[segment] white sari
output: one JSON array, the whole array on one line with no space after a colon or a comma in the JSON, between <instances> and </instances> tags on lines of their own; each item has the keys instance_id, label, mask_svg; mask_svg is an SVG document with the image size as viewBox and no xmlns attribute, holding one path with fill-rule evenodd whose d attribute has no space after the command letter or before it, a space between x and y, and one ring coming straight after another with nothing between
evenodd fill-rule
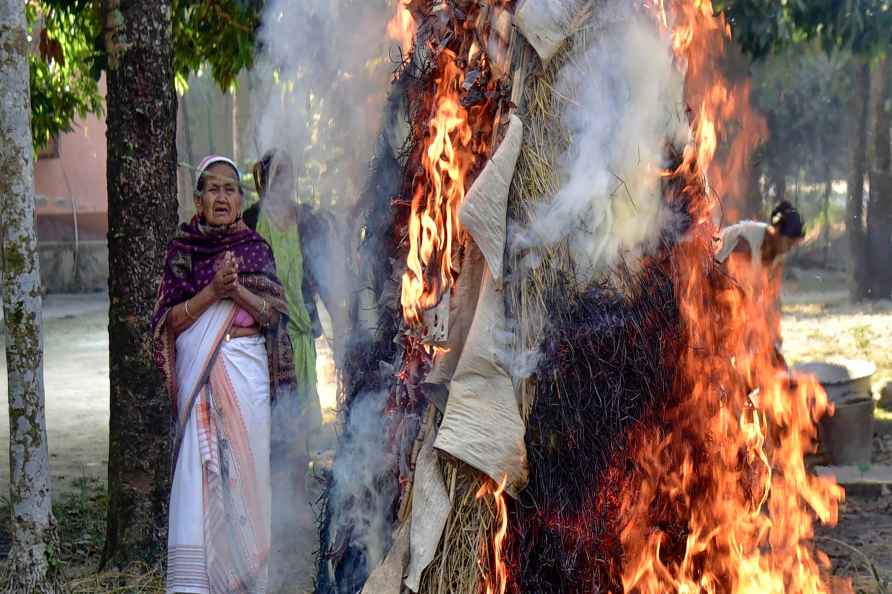
<instances>
[{"instance_id":1,"label":"white sari","mask_svg":"<svg viewBox=\"0 0 892 594\"><path fill-rule=\"evenodd\" d=\"M271 500L270 477L270 384L266 346L262 335L225 340L235 311L234 303L227 300L214 305L176 339L177 411L182 438L173 478L169 514L167 593L191 594L263 594L267 591ZM195 392L201 388L188 417L186 409Z\"/></svg>"}]
</instances>

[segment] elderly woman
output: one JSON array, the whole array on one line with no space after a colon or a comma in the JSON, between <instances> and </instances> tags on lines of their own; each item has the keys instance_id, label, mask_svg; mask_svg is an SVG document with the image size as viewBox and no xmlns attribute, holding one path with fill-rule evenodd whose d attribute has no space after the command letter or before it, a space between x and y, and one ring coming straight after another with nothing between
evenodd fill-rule
<instances>
[{"instance_id":1,"label":"elderly woman","mask_svg":"<svg viewBox=\"0 0 892 594\"><path fill-rule=\"evenodd\" d=\"M259 594L267 591L271 520L270 456L270 405L278 391L291 389L294 380L290 344L286 328L288 308L269 245L240 219L243 199L238 167L228 158L214 156L204 159L198 168L194 199L197 212L191 223L183 225L169 246L153 322L155 357L173 400L177 426L169 517L167 593L209 594Z\"/></svg>"}]
</instances>

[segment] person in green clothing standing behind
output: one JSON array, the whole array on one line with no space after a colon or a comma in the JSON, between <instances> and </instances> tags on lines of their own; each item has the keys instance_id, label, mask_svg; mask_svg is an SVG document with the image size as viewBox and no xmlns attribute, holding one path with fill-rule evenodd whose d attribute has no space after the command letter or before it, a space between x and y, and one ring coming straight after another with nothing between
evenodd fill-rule
<instances>
[{"instance_id":1,"label":"person in green clothing standing behind","mask_svg":"<svg viewBox=\"0 0 892 594\"><path fill-rule=\"evenodd\" d=\"M315 311L314 285L305 264L298 214L299 210L294 199L295 179L291 160L284 151L274 149L267 152L254 167L254 180L260 200L244 212L244 219L247 225L258 232L271 245L276 263L277 274L285 288L289 310L288 331L293 344L297 382L301 391L299 395L303 417L309 421L308 429L315 432L321 424L321 411L316 390L316 361L315 338L321 334Z\"/></svg>"},{"instance_id":2,"label":"person in green clothing standing behind","mask_svg":"<svg viewBox=\"0 0 892 594\"><path fill-rule=\"evenodd\" d=\"M306 552L307 531L313 529L314 521L306 492L305 477L309 462L309 440L321 429L322 419L317 389L315 340L321 333L315 306L316 287L305 261L299 222L300 211L295 200L295 177L290 157L283 151L274 149L266 153L254 167L254 179L260 200L244 212L244 220L248 227L256 230L271 246L276 266L276 273L284 287L288 308L288 331L293 347L297 392L285 402L275 402L272 412L271 445L271 464L273 495L273 525L270 567L271 593L303 576L294 575L305 562L301 555Z\"/></svg>"}]
</instances>

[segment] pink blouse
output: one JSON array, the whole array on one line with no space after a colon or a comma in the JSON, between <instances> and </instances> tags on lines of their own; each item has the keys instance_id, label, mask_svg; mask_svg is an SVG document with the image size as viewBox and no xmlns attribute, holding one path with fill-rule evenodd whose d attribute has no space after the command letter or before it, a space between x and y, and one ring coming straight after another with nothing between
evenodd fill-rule
<instances>
[{"instance_id":1,"label":"pink blouse","mask_svg":"<svg viewBox=\"0 0 892 594\"><path fill-rule=\"evenodd\" d=\"M233 326L238 327L247 328L255 326L256 322L250 313L240 306L233 320Z\"/></svg>"}]
</instances>

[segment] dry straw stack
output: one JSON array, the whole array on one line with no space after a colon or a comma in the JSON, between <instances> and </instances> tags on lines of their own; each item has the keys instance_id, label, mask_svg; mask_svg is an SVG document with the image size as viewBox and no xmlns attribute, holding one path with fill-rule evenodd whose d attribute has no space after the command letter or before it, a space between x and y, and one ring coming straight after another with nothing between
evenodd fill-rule
<instances>
[{"instance_id":1,"label":"dry straw stack","mask_svg":"<svg viewBox=\"0 0 892 594\"><path fill-rule=\"evenodd\" d=\"M556 193L560 184L557 165L559 157L570 142L559 121L563 106L569 99L556 94L555 84L561 68L587 47L595 32L591 21L592 3L586 2L574 20L571 28L573 35L564 48L544 66L532 47L515 29L510 42L513 81L512 102L524 125L524 139L509 198L509 219L523 223L528 220L530 211L542 200ZM492 497L475 497L482 485L490 479L459 461L450 460L440 463L453 507L433 562L424 573L419 594L449 594L481 591L484 571L492 571L480 558L489 555L497 523L495 506ZM544 336L543 320L547 317L545 300L564 273L568 273L565 246L559 245L547 251L543 265L506 289L506 305L514 318L521 321L518 349L522 351L538 349ZM530 379L520 386L525 418L532 403L534 383Z\"/></svg>"}]
</instances>

